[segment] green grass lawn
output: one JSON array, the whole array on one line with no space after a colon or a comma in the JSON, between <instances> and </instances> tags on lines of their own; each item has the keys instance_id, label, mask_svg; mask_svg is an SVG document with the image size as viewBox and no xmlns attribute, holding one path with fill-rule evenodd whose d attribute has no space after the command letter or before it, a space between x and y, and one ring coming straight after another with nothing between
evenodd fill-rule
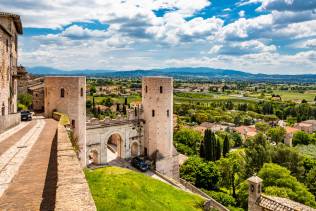
<instances>
[{"instance_id":1,"label":"green grass lawn","mask_svg":"<svg viewBox=\"0 0 316 211\"><path fill-rule=\"evenodd\" d=\"M277 94L281 96L283 101L296 101L296 100L300 101L304 99L310 102L313 102L316 95L316 90L312 91L310 91L303 93L302 93L291 91L273 91L274 94Z\"/></svg>"},{"instance_id":2,"label":"green grass lawn","mask_svg":"<svg viewBox=\"0 0 316 211\"><path fill-rule=\"evenodd\" d=\"M122 210L148 210L152 211L171 210L202 210L204 201L201 197L184 192L153 178L130 170L117 167L107 167L94 170L85 169L85 174L95 203L98 210L107 210L111 211Z\"/></svg>"}]
</instances>

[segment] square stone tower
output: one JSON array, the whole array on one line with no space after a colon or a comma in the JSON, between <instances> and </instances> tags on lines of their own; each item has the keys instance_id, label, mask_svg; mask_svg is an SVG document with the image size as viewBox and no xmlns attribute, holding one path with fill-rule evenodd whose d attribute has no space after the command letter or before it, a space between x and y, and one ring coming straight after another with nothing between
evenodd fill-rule
<instances>
[{"instance_id":1,"label":"square stone tower","mask_svg":"<svg viewBox=\"0 0 316 211\"><path fill-rule=\"evenodd\" d=\"M45 116L51 118L54 111L60 112L68 115L72 127L74 132L74 137L78 139L78 142L80 150L79 156L82 166L85 166L86 162L86 97L86 77L74 77L58 76L56 77L45 77L44 101L45 103Z\"/></svg>"},{"instance_id":2,"label":"square stone tower","mask_svg":"<svg viewBox=\"0 0 316 211\"><path fill-rule=\"evenodd\" d=\"M153 158L162 157L168 157L172 156L173 146L173 79L169 77L144 77L142 80L142 95L143 115L145 122L144 126L145 152L148 156Z\"/></svg>"}]
</instances>

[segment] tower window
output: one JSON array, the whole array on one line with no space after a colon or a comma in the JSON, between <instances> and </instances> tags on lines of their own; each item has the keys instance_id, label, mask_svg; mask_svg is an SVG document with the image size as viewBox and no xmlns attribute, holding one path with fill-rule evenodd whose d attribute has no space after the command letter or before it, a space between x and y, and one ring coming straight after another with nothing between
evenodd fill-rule
<instances>
[{"instance_id":1,"label":"tower window","mask_svg":"<svg viewBox=\"0 0 316 211\"><path fill-rule=\"evenodd\" d=\"M64 98L65 92L64 88L63 87L60 91L60 94L61 98Z\"/></svg>"},{"instance_id":2,"label":"tower window","mask_svg":"<svg viewBox=\"0 0 316 211\"><path fill-rule=\"evenodd\" d=\"M6 50L8 53L9 49L9 41L10 40L6 39Z\"/></svg>"},{"instance_id":3,"label":"tower window","mask_svg":"<svg viewBox=\"0 0 316 211\"><path fill-rule=\"evenodd\" d=\"M160 86L160 93L163 93L163 88L164 87Z\"/></svg>"},{"instance_id":4,"label":"tower window","mask_svg":"<svg viewBox=\"0 0 316 211\"><path fill-rule=\"evenodd\" d=\"M75 128L75 120L72 120L72 127Z\"/></svg>"},{"instance_id":5,"label":"tower window","mask_svg":"<svg viewBox=\"0 0 316 211\"><path fill-rule=\"evenodd\" d=\"M83 87L82 89L81 87L80 92L81 98L83 95Z\"/></svg>"},{"instance_id":6,"label":"tower window","mask_svg":"<svg viewBox=\"0 0 316 211\"><path fill-rule=\"evenodd\" d=\"M170 115L170 113L168 109L167 111L167 117L171 116Z\"/></svg>"},{"instance_id":7,"label":"tower window","mask_svg":"<svg viewBox=\"0 0 316 211\"><path fill-rule=\"evenodd\" d=\"M148 87L146 85L145 90L146 94L148 91Z\"/></svg>"},{"instance_id":8,"label":"tower window","mask_svg":"<svg viewBox=\"0 0 316 211\"><path fill-rule=\"evenodd\" d=\"M152 117L155 117L155 110L152 110Z\"/></svg>"}]
</instances>

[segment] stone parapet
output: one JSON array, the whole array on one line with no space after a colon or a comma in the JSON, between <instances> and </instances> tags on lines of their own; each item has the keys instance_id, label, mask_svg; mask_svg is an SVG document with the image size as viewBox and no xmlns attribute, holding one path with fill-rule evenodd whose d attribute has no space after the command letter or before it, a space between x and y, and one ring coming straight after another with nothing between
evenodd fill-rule
<instances>
[{"instance_id":1,"label":"stone parapet","mask_svg":"<svg viewBox=\"0 0 316 211\"><path fill-rule=\"evenodd\" d=\"M19 124L21 120L20 113L14 113L16 114L11 114L3 116L0 116L0 134L2 133L8 129L13 127Z\"/></svg>"},{"instance_id":2,"label":"stone parapet","mask_svg":"<svg viewBox=\"0 0 316 211\"><path fill-rule=\"evenodd\" d=\"M56 195L56 199L55 210L80 210L95 211L96 209L90 190L81 167L80 163L72 146L66 130L63 125L59 124L57 134L57 167L58 175Z\"/></svg>"},{"instance_id":3,"label":"stone parapet","mask_svg":"<svg viewBox=\"0 0 316 211\"><path fill-rule=\"evenodd\" d=\"M184 187L192 192L201 196L207 200L204 205L204 210L210 210L215 209L221 211L229 211L229 209L224 206L208 195L201 190L185 180L180 178L180 182Z\"/></svg>"}]
</instances>

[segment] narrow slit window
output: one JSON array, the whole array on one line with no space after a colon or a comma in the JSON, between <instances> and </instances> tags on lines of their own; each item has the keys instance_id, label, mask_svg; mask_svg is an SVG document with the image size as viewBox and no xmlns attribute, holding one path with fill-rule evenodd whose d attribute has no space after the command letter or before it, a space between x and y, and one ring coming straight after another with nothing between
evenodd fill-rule
<instances>
[{"instance_id":1,"label":"narrow slit window","mask_svg":"<svg viewBox=\"0 0 316 211\"><path fill-rule=\"evenodd\" d=\"M167 111L167 117L171 116L170 115L170 113L168 109Z\"/></svg>"},{"instance_id":2,"label":"narrow slit window","mask_svg":"<svg viewBox=\"0 0 316 211\"><path fill-rule=\"evenodd\" d=\"M145 90L146 94L148 91L148 87L146 85Z\"/></svg>"},{"instance_id":3,"label":"narrow slit window","mask_svg":"<svg viewBox=\"0 0 316 211\"><path fill-rule=\"evenodd\" d=\"M65 92L64 88L63 87L60 91L60 94L61 98L64 98Z\"/></svg>"},{"instance_id":4,"label":"narrow slit window","mask_svg":"<svg viewBox=\"0 0 316 211\"><path fill-rule=\"evenodd\" d=\"M152 110L152 117L155 117L155 110Z\"/></svg>"},{"instance_id":5,"label":"narrow slit window","mask_svg":"<svg viewBox=\"0 0 316 211\"><path fill-rule=\"evenodd\" d=\"M164 87L160 86L160 93L163 93L163 88Z\"/></svg>"},{"instance_id":6,"label":"narrow slit window","mask_svg":"<svg viewBox=\"0 0 316 211\"><path fill-rule=\"evenodd\" d=\"M84 93L83 92L83 88L81 88L80 93L81 97L82 97Z\"/></svg>"}]
</instances>

